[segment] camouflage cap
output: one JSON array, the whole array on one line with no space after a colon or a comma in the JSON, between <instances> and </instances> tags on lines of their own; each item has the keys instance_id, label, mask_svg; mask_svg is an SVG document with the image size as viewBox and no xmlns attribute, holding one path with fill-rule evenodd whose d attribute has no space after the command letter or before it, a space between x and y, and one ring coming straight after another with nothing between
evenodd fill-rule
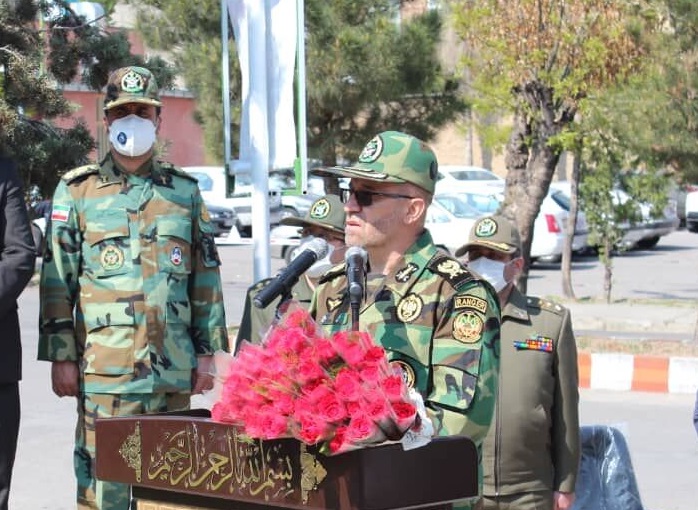
<instances>
[{"instance_id":1,"label":"camouflage cap","mask_svg":"<svg viewBox=\"0 0 698 510\"><path fill-rule=\"evenodd\" d=\"M484 216L477 220L471 229L469 235L468 243L457 249L455 255L458 257L465 255L468 251L474 247L482 247L508 254L512 254L521 249L521 244L519 232L514 224L506 218L500 215Z\"/></svg>"},{"instance_id":2,"label":"camouflage cap","mask_svg":"<svg viewBox=\"0 0 698 510\"><path fill-rule=\"evenodd\" d=\"M412 183L433 195L438 166L435 154L424 142L410 135L395 131L385 131L376 136L366 144L357 161L354 165L345 167L341 166L315 169L312 173L320 175L334 175L344 177L364 179L379 182L402 183Z\"/></svg>"},{"instance_id":3,"label":"camouflage cap","mask_svg":"<svg viewBox=\"0 0 698 510\"><path fill-rule=\"evenodd\" d=\"M107 85L104 106L105 111L120 105L130 103L140 103L155 106L162 106L159 96L159 92L157 83L152 73L148 70L144 68L135 66L128 66L114 71L110 74Z\"/></svg>"},{"instance_id":4,"label":"camouflage cap","mask_svg":"<svg viewBox=\"0 0 698 510\"><path fill-rule=\"evenodd\" d=\"M315 226L333 231L343 235L345 226L345 216L344 205L339 197L335 195L327 195L314 201L304 218L292 217L283 218L279 224L303 227Z\"/></svg>"}]
</instances>

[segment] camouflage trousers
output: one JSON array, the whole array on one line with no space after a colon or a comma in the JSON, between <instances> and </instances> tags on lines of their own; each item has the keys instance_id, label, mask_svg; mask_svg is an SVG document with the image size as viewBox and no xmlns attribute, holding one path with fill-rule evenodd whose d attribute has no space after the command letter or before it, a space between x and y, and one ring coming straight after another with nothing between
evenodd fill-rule
<instances>
[{"instance_id":1,"label":"camouflage trousers","mask_svg":"<svg viewBox=\"0 0 698 510\"><path fill-rule=\"evenodd\" d=\"M190 409L190 394L100 394L89 393L81 395L78 401L78 415L74 453L74 465L77 481L77 509L104 510L128 510L130 506L130 485L101 481L96 479L95 444L95 426L96 418L142 414L149 414L168 411L178 411Z\"/></svg>"}]
</instances>

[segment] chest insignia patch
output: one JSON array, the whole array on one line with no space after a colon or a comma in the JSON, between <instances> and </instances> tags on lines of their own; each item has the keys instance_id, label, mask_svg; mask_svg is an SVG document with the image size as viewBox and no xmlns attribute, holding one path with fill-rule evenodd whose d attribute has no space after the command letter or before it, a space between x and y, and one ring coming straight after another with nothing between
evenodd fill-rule
<instances>
[{"instance_id":1,"label":"chest insignia patch","mask_svg":"<svg viewBox=\"0 0 698 510\"><path fill-rule=\"evenodd\" d=\"M514 340L514 347L518 350L533 350L550 353L553 352L553 341L551 338L540 335L533 335L523 340Z\"/></svg>"},{"instance_id":2,"label":"chest insignia patch","mask_svg":"<svg viewBox=\"0 0 698 510\"><path fill-rule=\"evenodd\" d=\"M326 303L327 311L332 312L338 308L341 304L343 300L340 296L336 298L327 298Z\"/></svg>"},{"instance_id":3,"label":"chest insignia patch","mask_svg":"<svg viewBox=\"0 0 698 510\"><path fill-rule=\"evenodd\" d=\"M122 250L115 246L111 245L106 247L101 251L100 256L100 261L102 268L109 271L118 269L122 267L124 262L124 255Z\"/></svg>"},{"instance_id":4,"label":"chest insignia patch","mask_svg":"<svg viewBox=\"0 0 698 510\"><path fill-rule=\"evenodd\" d=\"M403 380L408 388L415 388L416 377L414 369L406 362L402 360L394 360L389 363L391 368L399 370L399 373L401 373Z\"/></svg>"},{"instance_id":5,"label":"chest insignia patch","mask_svg":"<svg viewBox=\"0 0 698 510\"><path fill-rule=\"evenodd\" d=\"M454 306L455 310L466 309L473 309L485 314L488 308L487 302L483 299L472 296L455 296L454 301Z\"/></svg>"},{"instance_id":6,"label":"chest insignia patch","mask_svg":"<svg viewBox=\"0 0 698 510\"><path fill-rule=\"evenodd\" d=\"M474 343L480 340L484 324L482 320L475 312L467 311L456 316L453 323L453 338L464 343Z\"/></svg>"},{"instance_id":7,"label":"chest insignia patch","mask_svg":"<svg viewBox=\"0 0 698 510\"><path fill-rule=\"evenodd\" d=\"M182 256L182 251L180 247L179 246L175 246L172 250L170 254L170 259L172 263L176 266L179 266L182 262L183 257Z\"/></svg>"},{"instance_id":8,"label":"chest insignia patch","mask_svg":"<svg viewBox=\"0 0 698 510\"><path fill-rule=\"evenodd\" d=\"M437 271L443 274L448 276L449 278L454 279L458 276L465 274L466 272L459 263L453 260L447 260L440 263L437 267Z\"/></svg>"},{"instance_id":9,"label":"chest insignia patch","mask_svg":"<svg viewBox=\"0 0 698 510\"><path fill-rule=\"evenodd\" d=\"M412 275L414 273L418 270L418 266L413 263L409 263L403 268L399 269L396 273L395 280L401 283L404 283L408 281Z\"/></svg>"},{"instance_id":10,"label":"chest insignia patch","mask_svg":"<svg viewBox=\"0 0 698 510\"><path fill-rule=\"evenodd\" d=\"M397 307L397 318L404 323L409 323L416 319L421 313L423 306L423 302L421 298L415 294L409 294L400 301Z\"/></svg>"}]
</instances>

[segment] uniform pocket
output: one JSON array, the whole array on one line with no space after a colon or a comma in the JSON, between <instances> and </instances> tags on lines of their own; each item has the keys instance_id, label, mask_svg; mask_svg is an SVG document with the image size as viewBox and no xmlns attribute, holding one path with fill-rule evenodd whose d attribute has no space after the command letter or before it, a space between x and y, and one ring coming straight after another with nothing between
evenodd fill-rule
<instances>
[{"instance_id":1,"label":"uniform pocket","mask_svg":"<svg viewBox=\"0 0 698 510\"><path fill-rule=\"evenodd\" d=\"M120 375L134 373L134 349L135 319L128 303L88 303L83 305L83 318L87 332L85 351L83 357L85 365L84 369L85 373L105 375Z\"/></svg>"},{"instance_id":2,"label":"uniform pocket","mask_svg":"<svg viewBox=\"0 0 698 510\"><path fill-rule=\"evenodd\" d=\"M85 251L86 257L85 269L92 272L100 278L129 273L132 268L132 261L130 243L128 215L123 211L103 211L88 220L86 224L84 236L87 247Z\"/></svg>"},{"instance_id":3,"label":"uniform pocket","mask_svg":"<svg viewBox=\"0 0 698 510\"><path fill-rule=\"evenodd\" d=\"M190 218L176 217L164 217L157 220L158 252L158 262L160 270L172 273L178 273L187 274L191 273L192 267L192 223Z\"/></svg>"},{"instance_id":4,"label":"uniform pocket","mask_svg":"<svg viewBox=\"0 0 698 510\"><path fill-rule=\"evenodd\" d=\"M433 349L433 372L434 384L441 389L439 403L458 409L463 410L468 408L476 390L480 363L480 341L469 345L454 339L439 339Z\"/></svg>"}]
</instances>

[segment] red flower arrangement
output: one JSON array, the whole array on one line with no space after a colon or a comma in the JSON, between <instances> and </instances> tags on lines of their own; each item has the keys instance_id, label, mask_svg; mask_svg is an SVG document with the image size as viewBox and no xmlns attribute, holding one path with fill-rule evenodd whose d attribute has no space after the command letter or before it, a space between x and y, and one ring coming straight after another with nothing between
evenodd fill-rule
<instances>
[{"instance_id":1,"label":"red flower arrangement","mask_svg":"<svg viewBox=\"0 0 698 510\"><path fill-rule=\"evenodd\" d=\"M327 338L307 312L300 307L287 313L278 324L269 331L262 345L244 344L230 364L220 397L211 409L212 419L220 422L238 424L250 438L273 439L292 436L307 444L323 443L320 450L327 454L336 454L388 440L399 440L417 419L417 410L408 397L408 391L401 374L391 371L383 348L374 344L369 335L363 332L339 332Z\"/></svg>"}]
</instances>

